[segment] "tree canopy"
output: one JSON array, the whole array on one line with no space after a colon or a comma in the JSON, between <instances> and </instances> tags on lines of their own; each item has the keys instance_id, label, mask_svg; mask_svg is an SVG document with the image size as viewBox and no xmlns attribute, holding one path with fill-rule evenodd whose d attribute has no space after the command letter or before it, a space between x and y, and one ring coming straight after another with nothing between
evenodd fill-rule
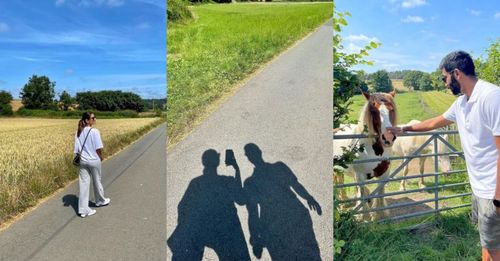
<instances>
[{"instance_id":1,"label":"tree canopy","mask_svg":"<svg viewBox=\"0 0 500 261\"><path fill-rule=\"evenodd\" d=\"M130 92L103 90L105 91L93 92L82 92L76 94L76 100L79 105L79 108L83 110L88 110L92 109L102 111L132 110L140 112L144 110L144 104L140 96L134 93Z\"/></svg>"},{"instance_id":2,"label":"tree canopy","mask_svg":"<svg viewBox=\"0 0 500 261\"><path fill-rule=\"evenodd\" d=\"M28 83L25 84L20 94L20 97L25 108L30 109L48 109L53 107L54 103L54 97L55 95L54 88L56 84L55 82L51 82L47 76L40 76L34 75L30 77Z\"/></svg>"},{"instance_id":3,"label":"tree canopy","mask_svg":"<svg viewBox=\"0 0 500 261\"><path fill-rule=\"evenodd\" d=\"M373 89L377 92L386 92L386 93L391 91L394 89L388 73L384 70L380 70L370 75L370 82Z\"/></svg>"},{"instance_id":4,"label":"tree canopy","mask_svg":"<svg viewBox=\"0 0 500 261\"><path fill-rule=\"evenodd\" d=\"M0 104L2 104L9 105L12 100L13 100L13 97L9 92L2 90L0 92Z\"/></svg>"},{"instance_id":5,"label":"tree canopy","mask_svg":"<svg viewBox=\"0 0 500 261\"><path fill-rule=\"evenodd\" d=\"M500 38L497 38L497 40L491 44L487 50L487 57L484 59L480 59L482 58L476 60L477 73L480 78L500 86Z\"/></svg>"}]
</instances>

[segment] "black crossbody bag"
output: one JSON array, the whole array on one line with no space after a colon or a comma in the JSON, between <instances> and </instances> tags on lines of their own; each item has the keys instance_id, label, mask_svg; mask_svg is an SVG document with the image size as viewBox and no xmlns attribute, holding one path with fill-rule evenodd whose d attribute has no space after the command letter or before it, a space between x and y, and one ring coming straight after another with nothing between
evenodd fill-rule
<instances>
[{"instance_id":1,"label":"black crossbody bag","mask_svg":"<svg viewBox=\"0 0 500 261\"><path fill-rule=\"evenodd\" d=\"M76 166L80 166L81 156L81 152L83 151L84 147L85 144L89 134L92 129L92 127L87 134L81 149L79 153L76 153L75 157L74 158L72 163Z\"/></svg>"}]
</instances>

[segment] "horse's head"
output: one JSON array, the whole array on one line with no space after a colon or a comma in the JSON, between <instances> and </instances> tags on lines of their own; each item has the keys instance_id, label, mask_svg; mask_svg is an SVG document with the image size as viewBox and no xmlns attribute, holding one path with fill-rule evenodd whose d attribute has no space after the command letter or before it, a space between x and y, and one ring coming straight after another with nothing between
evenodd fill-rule
<instances>
[{"instance_id":1,"label":"horse's head","mask_svg":"<svg viewBox=\"0 0 500 261\"><path fill-rule=\"evenodd\" d=\"M391 147L395 141L396 137L393 133L386 130L387 127L396 126L397 122L396 104L394 102L395 91L388 93L378 93L370 94L363 91L363 94L367 100L367 104L365 108L364 117L364 122L368 127L368 134L374 137L375 141L373 147L377 155L381 155L383 152L383 147Z\"/></svg>"}]
</instances>

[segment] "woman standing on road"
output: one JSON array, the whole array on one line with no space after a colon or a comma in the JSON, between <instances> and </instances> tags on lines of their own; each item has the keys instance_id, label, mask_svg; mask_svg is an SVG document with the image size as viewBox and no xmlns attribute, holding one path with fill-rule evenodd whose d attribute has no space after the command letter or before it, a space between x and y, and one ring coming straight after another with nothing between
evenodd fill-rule
<instances>
[{"instance_id":1,"label":"woman standing on road","mask_svg":"<svg viewBox=\"0 0 500 261\"><path fill-rule=\"evenodd\" d=\"M96 210L89 208L89 200L90 180L93 179L95 203L96 207L105 206L110 203L110 199L104 197L104 192L101 180L101 171L102 151L103 145L99 131L92 127L96 122L96 118L94 114L90 112L84 112L78 124L78 129L75 138L74 154L80 153L81 159L79 169L79 197L78 212L81 217L91 216L96 213Z\"/></svg>"}]
</instances>

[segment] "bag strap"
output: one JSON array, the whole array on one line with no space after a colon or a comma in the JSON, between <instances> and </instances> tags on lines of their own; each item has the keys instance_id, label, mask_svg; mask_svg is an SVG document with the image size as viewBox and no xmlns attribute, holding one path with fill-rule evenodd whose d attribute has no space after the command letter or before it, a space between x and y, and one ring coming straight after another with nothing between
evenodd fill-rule
<instances>
[{"instance_id":1,"label":"bag strap","mask_svg":"<svg viewBox=\"0 0 500 261\"><path fill-rule=\"evenodd\" d=\"M90 131L94 128L91 128L88 132L84 141L83 145L82 146L82 150L81 148L80 153L83 151L84 147L85 144L89 134L90 134Z\"/></svg>"}]
</instances>

